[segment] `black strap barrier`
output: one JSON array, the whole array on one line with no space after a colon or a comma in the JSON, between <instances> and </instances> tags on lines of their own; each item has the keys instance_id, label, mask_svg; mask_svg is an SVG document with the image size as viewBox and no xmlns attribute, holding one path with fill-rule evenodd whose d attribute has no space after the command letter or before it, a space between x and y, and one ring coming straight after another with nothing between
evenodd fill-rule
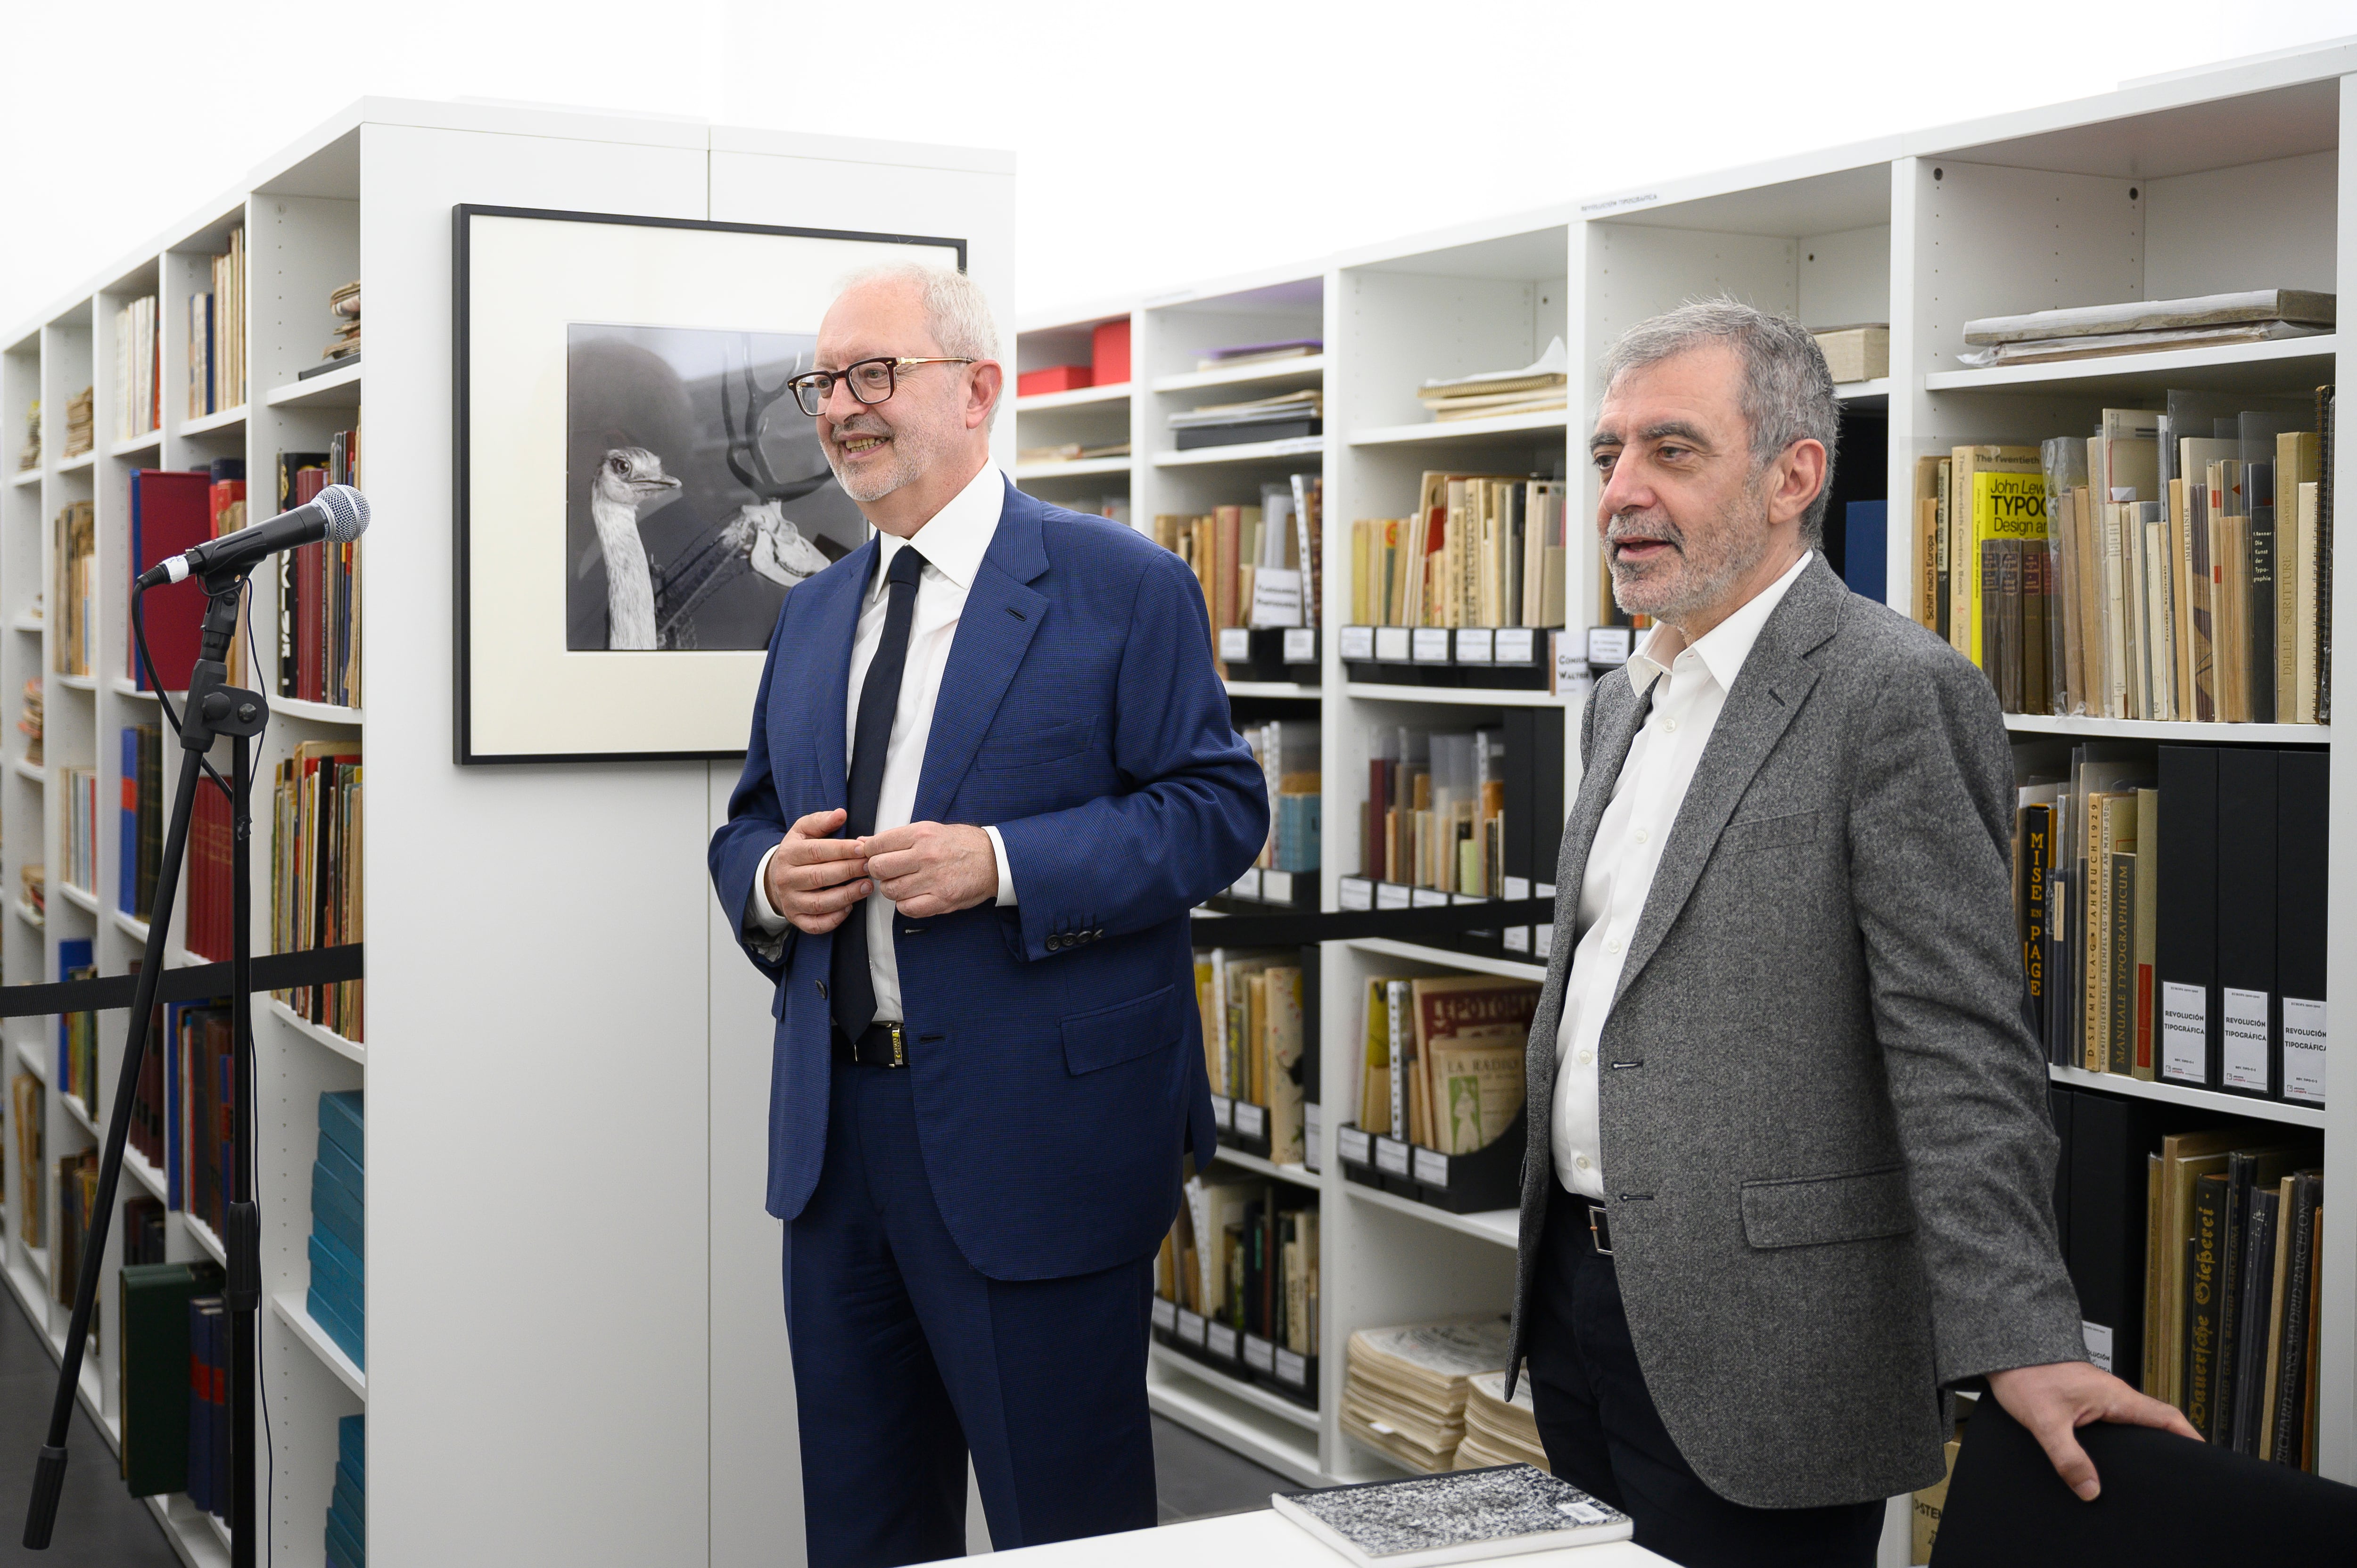
<instances>
[{"instance_id":1,"label":"black strap barrier","mask_svg":"<svg viewBox=\"0 0 2357 1568\"><path fill-rule=\"evenodd\" d=\"M61 983L0 987L0 1017L35 1016L129 1008L138 976L124 974ZM256 956L251 965L253 989L258 992L336 983L362 979L362 944L357 943L287 953ZM212 997L227 993L232 986L232 965L225 961L167 969L157 978L156 1004Z\"/></svg>"},{"instance_id":2,"label":"black strap barrier","mask_svg":"<svg viewBox=\"0 0 2357 1568\"><path fill-rule=\"evenodd\" d=\"M1383 910L1222 915L1195 914L1190 922L1190 939L1195 947L1281 947L1308 945L1324 941L1373 939L1409 940L1508 927L1552 923L1555 915L1555 899L1548 897Z\"/></svg>"}]
</instances>

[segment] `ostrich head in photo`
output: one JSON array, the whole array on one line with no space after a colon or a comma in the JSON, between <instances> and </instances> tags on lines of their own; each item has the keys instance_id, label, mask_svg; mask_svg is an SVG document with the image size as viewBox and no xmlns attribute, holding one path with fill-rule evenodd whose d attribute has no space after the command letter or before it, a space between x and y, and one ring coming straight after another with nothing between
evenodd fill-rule
<instances>
[{"instance_id":1,"label":"ostrich head in photo","mask_svg":"<svg viewBox=\"0 0 2357 1568\"><path fill-rule=\"evenodd\" d=\"M593 488L597 500L609 504L630 504L633 509L651 497L667 494L680 488L681 480L665 473L660 457L643 447L630 446L608 450L601 463Z\"/></svg>"}]
</instances>

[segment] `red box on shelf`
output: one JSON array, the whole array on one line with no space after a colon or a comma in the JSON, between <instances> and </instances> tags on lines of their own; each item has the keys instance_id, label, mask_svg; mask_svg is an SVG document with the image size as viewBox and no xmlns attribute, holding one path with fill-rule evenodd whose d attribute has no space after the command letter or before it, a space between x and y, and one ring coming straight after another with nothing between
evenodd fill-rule
<instances>
[{"instance_id":1,"label":"red box on shelf","mask_svg":"<svg viewBox=\"0 0 2357 1568\"><path fill-rule=\"evenodd\" d=\"M1047 368L1020 373L1017 378L1017 396L1029 396L1083 389L1092 385L1092 370L1085 366L1068 365Z\"/></svg>"},{"instance_id":2,"label":"red box on shelf","mask_svg":"<svg viewBox=\"0 0 2357 1568\"><path fill-rule=\"evenodd\" d=\"M1092 333L1092 384L1103 387L1123 383L1131 380L1131 321L1127 317L1097 325Z\"/></svg>"}]
</instances>

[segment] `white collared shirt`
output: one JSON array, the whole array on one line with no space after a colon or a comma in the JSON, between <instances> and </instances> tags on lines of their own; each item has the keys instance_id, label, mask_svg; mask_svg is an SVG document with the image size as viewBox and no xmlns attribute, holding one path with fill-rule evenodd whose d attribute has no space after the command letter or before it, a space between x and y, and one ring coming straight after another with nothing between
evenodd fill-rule
<instances>
[{"instance_id":1,"label":"white collared shirt","mask_svg":"<svg viewBox=\"0 0 2357 1568\"><path fill-rule=\"evenodd\" d=\"M912 613L905 665L882 777L874 827L877 832L909 823L943 673L972 585L998 527L1007 482L996 464L985 462L974 478L907 541L879 533L880 551L864 592L851 655L845 712L845 758L851 758L864 683L882 637L889 594L887 575L898 551L913 544L924 559ZM895 907L873 892L851 917L866 920L869 962L879 1021L904 1019L891 925ZM758 865L748 912L760 931L780 937L790 924L767 899L766 873L774 846ZM1015 889L1003 840L996 826L985 826L997 862L997 905L1016 904Z\"/></svg>"},{"instance_id":2,"label":"white collared shirt","mask_svg":"<svg viewBox=\"0 0 2357 1568\"><path fill-rule=\"evenodd\" d=\"M1667 623L1658 625L1626 666L1638 696L1653 688L1652 710L1630 747L1587 858L1577 909L1579 930L1557 1029L1558 1075L1553 1104L1551 1144L1557 1179L1572 1193L1605 1200L1600 1145L1599 1042L1663 849L1727 698L1769 617L1809 563L1810 552L1798 564L1689 647Z\"/></svg>"}]
</instances>

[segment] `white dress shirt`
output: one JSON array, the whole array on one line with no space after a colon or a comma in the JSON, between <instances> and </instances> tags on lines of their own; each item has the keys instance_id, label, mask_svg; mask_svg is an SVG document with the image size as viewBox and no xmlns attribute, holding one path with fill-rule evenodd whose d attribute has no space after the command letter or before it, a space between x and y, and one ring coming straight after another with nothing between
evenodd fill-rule
<instances>
[{"instance_id":1,"label":"white dress shirt","mask_svg":"<svg viewBox=\"0 0 2357 1568\"><path fill-rule=\"evenodd\" d=\"M1004 503L1006 480L996 464L988 463L909 541L879 533L881 549L862 599L851 655L845 712L845 757L853 752L863 685L882 637L890 590L886 575L898 551L913 544L924 558L913 607L904 671L884 766L874 827L877 832L909 823L942 677L973 581L996 534ZM904 1019L892 929L893 905L879 894L871 893L849 918L866 919L871 975L880 1022ZM758 865L747 914L761 932L781 939L790 923L768 900L766 874L774 846ZM997 905L1011 906L1017 901L1004 842L996 826L985 826L997 863Z\"/></svg>"},{"instance_id":2,"label":"white dress shirt","mask_svg":"<svg viewBox=\"0 0 2357 1568\"><path fill-rule=\"evenodd\" d=\"M1600 1200L1607 1198L1601 1166L1598 1045L1624 967L1627 950L1642 913L1667 840L1727 698L1769 617L1809 562L1807 552L1789 571L1689 647L1675 628L1660 623L1626 666L1637 694L1654 689L1652 707L1623 762L1586 862L1577 908L1578 933L1557 1031L1558 1075L1553 1104L1551 1144L1556 1176L1568 1191Z\"/></svg>"}]
</instances>

